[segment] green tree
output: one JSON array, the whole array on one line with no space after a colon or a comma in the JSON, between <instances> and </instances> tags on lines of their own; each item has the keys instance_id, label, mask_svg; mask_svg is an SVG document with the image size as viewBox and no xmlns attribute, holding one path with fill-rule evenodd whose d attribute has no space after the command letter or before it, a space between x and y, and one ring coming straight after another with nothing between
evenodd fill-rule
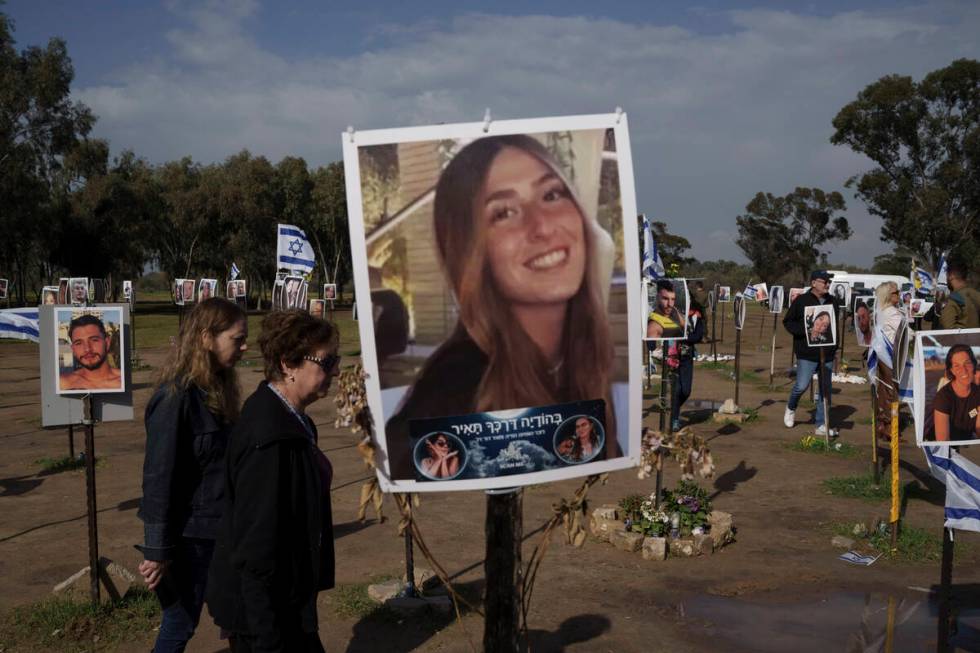
<instances>
[{"instance_id":1,"label":"green tree","mask_svg":"<svg viewBox=\"0 0 980 653\"><path fill-rule=\"evenodd\" d=\"M323 250L320 256L330 282L338 284L338 291L351 280L352 275L349 228L347 212L346 191L343 163L334 162L315 170L312 176L314 187L312 192L313 210L311 217L312 231L317 234Z\"/></svg>"},{"instance_id":2,"label":"green tree","mask_svg":"<svg viewBox=\"0 0 980 653\"><path fill-rule=\"evenodd\" d=\"M74 73L65 42L56 38L50 40L46 47L31 46L18 53L15 47L13 23L6 14L0 12L0 234L0 267L11 270L21 303L25 300L26 279L33 274L31 270L50 248L46 240L47 234L41 227L49 225L53 210L52 185L62 169L65 156L84 142L96 119L87 107L70 99L70 87Z\"/></svg>"},{"instance_id":3,"label":"green tree","mask_svg":"<svg viewBox=\"0 0 980 653\"><path fill-rule=\"evenodd\" d=\"M790 270L796 273L799 280L806 279L808 274L827 253L823 246L832 241L850 238L851 230L845 217L835 214L846 210L844 199L839 192L827 193L817 188L798 187L792 192L783 197L760 192L747 204L745 214L736 217L739 235L736 242L751 262L761 281L770 282Z\"/></svg>"},{"instance_id":4,"label":"green tree","mask_svg":"<svg viewBox=\"0 0 980 653\"><path fill-rule=\"evenodd\" d=\"M847 183L866 204L870 212L883 220L881 231L882 240L904 247L914 254L917 260L937 266L942 252L952 249L953 257L974 265L980 250L980 97L980 62L962 59L930 73L918 84L908 76L889 75L874 82L860 92L856 100L843 107L834 119L831 143L847 146L870 159L877 167L850 179Z\"/></svg>"}]
</instances>

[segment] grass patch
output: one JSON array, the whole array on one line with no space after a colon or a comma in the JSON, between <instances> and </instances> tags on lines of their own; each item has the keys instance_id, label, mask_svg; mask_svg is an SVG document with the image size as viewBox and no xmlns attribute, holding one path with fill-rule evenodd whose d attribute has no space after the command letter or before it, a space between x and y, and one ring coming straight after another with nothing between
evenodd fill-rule
<instances>
[{"instance_id":1,"label":"grass patch","mask_svg":"<svg viewBox=\"0 0 980 653\"><path fill-rule=\"evenodd\" d=\"M88 651L107 648L125 642L129 645L143 638L157 626L160 618L159 604L153 592L140 588L133 588L119 602L93 607L90 603L74 601L63 597L51 597L27 606L17 607L9 613L0 625L0 641L6 642L4 650L29 650L42 647L65 651Z\"/></svg>"},{"instance_id":2,"label":"grass patch","mask_svg":"<svg viewBox=\"0 0 980 653\"><path fill-rule=\"evenodd\" d=\"M40 466L42 473L52 474L67 471L85 469L85 458L81 455L74 458L67 456L56 458L45 457L35 460L34 464ZM96 467L101 466L103 459L96 457Z\"/></svg>"},{"instance_id":3,"label":"grass patch","mask_svg":"<svg viewBox=\"0 0 980 653\"><path fill-rule=\"evenodd\" d=\"M862 417L855 419L855 424L869 426L873 424L873 418L869 416L865 417Z\"/></svg>"},{"instance_id":4,"label":"grass patch","mask_svg":"<svg viewBox=\"0 0 980 653\"><path fill-rule=\"evenodd\" d=\"M721 373L727 378L734 379L734 366L732 363L720 361L707 361L699 364L703 369L712 370ZM740 381L754 382L760 380L760 376L756 373L751 371L740 370L739 377Z\"/></svg>"},{"instance_id":5,"label":"grass patch","mask_svg":"<svg viewBox=\"0 0 980 653\"><path fill-rule=\"evenodd\" d=\"M853 445L842 442L831 442L829 447L823 438L814 435L805 436L800 440L786 445L790 450L805 452L839 456L847 458L852 458L860 455L860 450Z\"/></svg>"},{"instance_id":6,"label":"grass patch","mask_svg":"<svg viewBox=\"0 0 980 653\"><path fill-rule=\"evenodd\" d=\"M394 576L386 575L372 578L369 582L344 584L339 584L328 593L329 604L336 614L343 617L362 619L368 617L387 616L391 615L391 611L385 606L374 601L368 594L368 586L374 584L394 579Z\"/></svg>"},{"instance_id":7,"label":"grass patch","mask_svg":"<svg viewBox=\"0 0 980 653\"><path fill-rule=\"evenodd\" d=\"M891 548L890 527L882 522L879 530L869 532L865 537L856 537L853 533L853 524L836 523L831 526L834 533L853 538L857 548L882 554L883 559L911 562L927 562L940 560L942 555L941 529L929 530L904 525L900 525L896 549ZM954 560L962 555L969 555L969 543L958 541L954 553Z\"/></svg>"},{"instance_id":8,"label":"grass patch","mask_svg":"<svg viewBox=\"0 0 980 653\"><path fill-rule=\"evenodd\" d=\"M833 496L862 499L868 501L878 501L890 499L891 491L890 484L886 483L875 485L871 474L848 477L834 477L823 480L823 487ZM904 488L900 488L900 494L904 492Z\"/></svg>"}]
</instances>

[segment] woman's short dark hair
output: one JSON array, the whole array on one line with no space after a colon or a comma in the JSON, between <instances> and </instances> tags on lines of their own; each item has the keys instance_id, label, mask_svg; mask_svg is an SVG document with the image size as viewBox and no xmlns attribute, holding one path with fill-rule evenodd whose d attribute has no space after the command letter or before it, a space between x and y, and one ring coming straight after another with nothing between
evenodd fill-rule
<instances>
[{"instance_id":1,"label":"woman's short dark hair","mask_svg":"<svg viewBox=\"0 0 980 653\"><path fill-rule=\"evenodd\" d=\"M269 381L277 381L283 378L282 363L293 367L299 366L305 356L314 354L317 349L324 346L336 346L339 342L339 332L333 324L299 309L284 311L276 311L269 314L262 320L262 331L258 341L263 358L265 378Z\"/></svg>"},{"instance_id":2,"label":"woman's short dark hair","mask_svg":"<svg viewBox=\"0 0 980 653\"><path fill-rule=\"evenodd\" d=\"M955 344L948 350L945 362L945 370L946 378L952 380L951 369L953 356L958 353L965 352L968 356L975 370L977 366L977 359L970 345L962 344Z\"/></svg>"}]
</instances>

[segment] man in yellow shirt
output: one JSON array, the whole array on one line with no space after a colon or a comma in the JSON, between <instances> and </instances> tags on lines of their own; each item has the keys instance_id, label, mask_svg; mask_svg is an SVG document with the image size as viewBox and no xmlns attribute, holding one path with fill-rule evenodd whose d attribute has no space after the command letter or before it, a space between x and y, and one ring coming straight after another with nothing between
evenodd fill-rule
<instances>
[{"instance_id":1,"label":"man in yellow shirt","mask_svg":"<svg viewBox=\"0 0 980 653\"><path fill-rule=\"evenodd\" d=\"M676 293L673 283L668 280L662 279L657 281L657 292L654 310L648 315L647 334L647 339L664 339L683 338L685 330L685 321L675 306L676 300Z\"/></svg>"}]
</instances>

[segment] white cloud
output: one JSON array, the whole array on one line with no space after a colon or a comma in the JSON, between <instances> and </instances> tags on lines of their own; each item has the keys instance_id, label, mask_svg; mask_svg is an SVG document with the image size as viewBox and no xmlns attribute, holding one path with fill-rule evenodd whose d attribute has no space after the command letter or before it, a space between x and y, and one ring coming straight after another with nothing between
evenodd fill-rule
<instances>
[{"instance_id":1,"label":"white cloud","mask_svg":"<svg viewBox=\"0 0 980 653\"><path fill-rule=\"evenodd\" d=\"M480 119L487 105L497 118L604 112L621 105L629 112L639 207L694 242L694 255L701 258L737 257L732 241L702 235L713 232L734 233L734 218L758 190L784 194L800 184L843 191L844 180L869 166L860 156L828 144L833 116L867 84L888 73L920 76L962 56L977 57L980 11L969 4L937 3L887 12L857 11L822 17L764 10L728 12L733 29L724 34L704 35L677 27L575 17L466 15L441 24L429 21L397 28L383 25L367 39L370 48L354 56L289 59L260 47L247 29L256 12L256 3L228 1L192 8L172 7L187 25L166 35L172 50L161 59L135 62L115 72L108 84L78 89L77 96L100 116L96 134L110 138L114 149L130 148L156 162L189 155L200 161L217 161L244 148L275 160L294 153L317 165L340 158L340 133L349 123L361 129ZM867 215L850 191L845 191L857 236L833 253L830 260L859 263L886 249L878 240L879 221Z\"/></svg>"}]
</instances>

